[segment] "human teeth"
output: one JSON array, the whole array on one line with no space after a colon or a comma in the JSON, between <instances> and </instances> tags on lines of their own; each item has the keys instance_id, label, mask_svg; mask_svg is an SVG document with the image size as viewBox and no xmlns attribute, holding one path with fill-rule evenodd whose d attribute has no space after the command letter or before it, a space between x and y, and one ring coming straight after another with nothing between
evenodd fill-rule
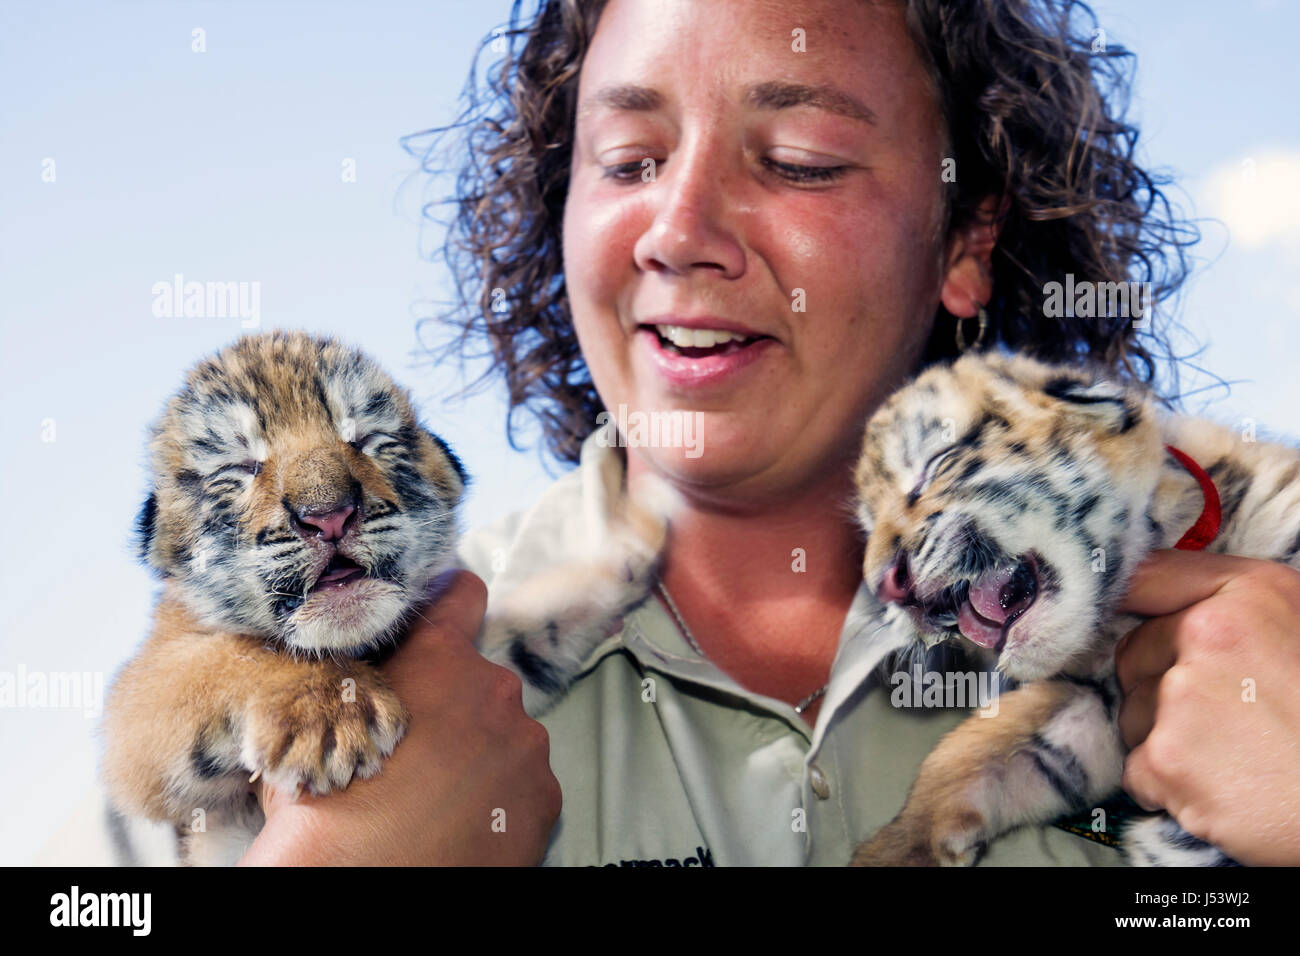
<instances>
[{"instance_id":1,"label":"human teeth","mask_svg":"<svg viewBox=\"0 0 1300 956\"><path fill-rule=\"evenodd\" d=\"M743 341L746 336L726 330L714 329L695 329L673 325L659 325L655 327L661 336L679 348L709 348L732 341Z\"/></svg>"}]
</instances>

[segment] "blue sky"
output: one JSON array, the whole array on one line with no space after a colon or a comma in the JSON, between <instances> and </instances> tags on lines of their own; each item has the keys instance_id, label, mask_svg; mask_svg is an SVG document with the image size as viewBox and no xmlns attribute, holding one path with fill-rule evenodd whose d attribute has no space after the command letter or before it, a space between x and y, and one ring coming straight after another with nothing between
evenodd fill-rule
<instances>
[{"instance_id":1,"label":"blue sky","mask_svg":"<svg viewBox=\"0 0 1300 956\"><path fill-rule=\"evenodd\" d=\"M363 346L413 391L427 422L459 451L477 478L466 521L473 527L531 501L550 479L535 452L515 453L504 443L503 406L493 393L464 403L446 400L462 384L455 370L413 366L414 318L445 294L445 275L420 257L419 204L425 190L398 138L450 120L475 47L509 12L506 0L344 3L173 2L69 3L9 0L0 7L0 83L9 92L0 113L0 371L0 473L13 545L0 554L5 621L0 639L0 670L91 671L111 675L145 633L155 585L128 551L129 524L144 492L142 452L146 425L192 361L239 335L237 319L160 319L152 313L152 285L179 272L195 279L260 281L262 323L332 332ZM1300 229L1300 130L1293 98L1299 84L1292 46L1300 24L1296 5L1258 0L1235 3L1142 1L1093 4L1108 37L1139 52L1133 115L1144 130L1140 156L1178 176L1177 201L1208 220L1181 318L1205 351L1197 361L1237 385L1197 395L1190 407L1231 422L1250 417L1262 428L1300 434ZM0 798L0 864L30 859L88 787L94 767L93 722L75 711L0 708L0 745L8 772ZM203 28L206 53L191 52L194 28ZM345 160L355 161L355 183L340 176Z\"/></svg>"}]
</instances>

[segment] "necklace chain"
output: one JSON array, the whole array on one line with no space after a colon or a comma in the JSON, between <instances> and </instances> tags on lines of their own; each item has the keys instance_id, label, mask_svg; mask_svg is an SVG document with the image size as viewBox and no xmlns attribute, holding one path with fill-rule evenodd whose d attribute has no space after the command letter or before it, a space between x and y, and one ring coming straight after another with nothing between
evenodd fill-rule
<instances>
[{"instance_id":1,"label":"necklace chain","mask_svg":"<svg viewBox=\"0 0 1300 956\"><path fill-rule=\"evenodd\" d=\"M694 651L702 658L707 660L708 656L704 653L668 591L665 585L661 579L657 584L657 589L664 599L682 635ZM796 714L800 714L815 701L825 694L829 686L828 682L793 706Z\"/></svg>"}]
</instances>

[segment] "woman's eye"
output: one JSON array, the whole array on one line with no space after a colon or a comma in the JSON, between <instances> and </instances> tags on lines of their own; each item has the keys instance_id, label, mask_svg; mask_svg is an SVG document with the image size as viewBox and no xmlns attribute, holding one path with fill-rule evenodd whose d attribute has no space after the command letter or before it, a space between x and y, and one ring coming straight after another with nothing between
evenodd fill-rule
<instances>
[{"instance_id":1,"label":"woman's eye","mask_svg":"<svg viewBox=\"0 0 1300 956\"><path fill-rule=\"evenodd\" d=\"M630 182L638 180L651 181L652 174L647 174L645 170L654 168L654 160L638 160L605 167L603 174L605 178L623 182Z\"/></svg>"},{"instance_id":2,"label":"woman's eye","mask_svg":"<svg viewBox=\"0 0 1300 956\"><path fill-rule=\"evenodd\" d=\"M768 157L762 160L765 167L787 181L802 183L827 182L837 179L849 169L848 165L828 166L804 165L785 162ZM603 176L614 181L629 183L637 181L653 182L655 160L647 158L604 167Z\"/></svg>"},{"instance_id":3,"label":"woman's eye","mask_svg":"<svg viewBox=\"0 0 1300 956\"><path fill-rule=\"evenodd\" d=\"M765 158L762 163L781 177L797 182L808 182L829 181L840 177L849 167L844 165L836 166L808 166L783 162L769 158Z\"/></svg>"}]
</instances>

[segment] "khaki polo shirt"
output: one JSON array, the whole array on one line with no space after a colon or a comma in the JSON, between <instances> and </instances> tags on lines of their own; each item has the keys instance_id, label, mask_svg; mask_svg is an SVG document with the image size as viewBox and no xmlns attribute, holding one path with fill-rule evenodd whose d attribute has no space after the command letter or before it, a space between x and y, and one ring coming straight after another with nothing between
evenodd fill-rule
<instances>
[{"instance_id":1,"label":"khaki polo shirt","mask_svg":"<svg viewBox=\"0 0 1300 956\"><path fill-rule=\"evenodd\" d=\"M811 731L788 703L747 690L692 650L661 603L651 595L623 620L622 628L589 653L568 693L540 720L550 734L551 767L563 789L563 809L544 858L545 865L845 865L855 846L896 815L924 758L944 734L971 714L967 708L899 708L891 705L892 686L872 675L890 647L870 621L878 605L864 584L856 596L842 632L827 694ZM602 504L624 472L621 451L597 443L598 431L584 444L579 468L554 483L531 508L466 536L459 554L464 565L485 579L491 596L534 571L563 561L576 543L598 538ZM1111 846L1051 826L1020 829L990 844L981 865L1124 865L1122 854Z\"/></svg>"}]
</instances>

